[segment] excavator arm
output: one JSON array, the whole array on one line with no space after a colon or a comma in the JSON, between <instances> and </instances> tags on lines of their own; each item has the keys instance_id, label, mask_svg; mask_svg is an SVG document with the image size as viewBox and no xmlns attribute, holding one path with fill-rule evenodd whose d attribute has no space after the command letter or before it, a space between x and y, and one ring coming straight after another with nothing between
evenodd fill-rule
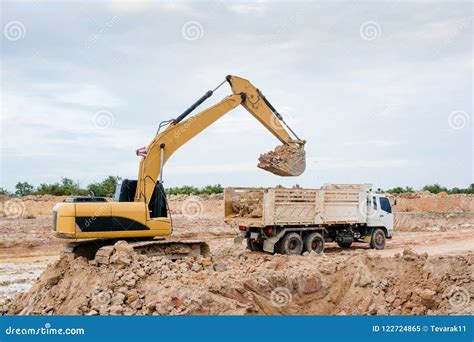
<instances>
[{"instance_id":1,"label":"excavator arm","mask_svg":"<svg viewBox=\"0 0 474 342\"><path fill-rule=\"evenodd\" d=\"M164 164L175 151L224 115L239 105L241 105L248 111L266 128L285 145L291 145L300 150L304 144L289 127L285 125L296 139L292 139L289 133L281 123L283 119L261 92L247 80L234 76L227 76L226 80L230 84L233 94L207 109L193 116L186 118L192 111L213 94L213 90L208 92L176 119L170 121L169 125L161 132L159 132L148 146L146 155L141 159L135 197L135 202L143 201L148 205L153 193L157 181L161 181ZM305 169L298 168L297 176ZM275 173L280 173L269 170Z\"/></svg>"}]
</instances>

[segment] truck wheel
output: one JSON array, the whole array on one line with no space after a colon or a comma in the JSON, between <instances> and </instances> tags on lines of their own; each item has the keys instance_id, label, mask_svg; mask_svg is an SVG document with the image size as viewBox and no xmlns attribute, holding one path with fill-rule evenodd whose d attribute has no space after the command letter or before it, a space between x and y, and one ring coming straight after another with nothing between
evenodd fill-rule
<instances>
[{"instance_id":1,"label":"truck wheel","mask_svg":"<svg viewBox=\"0 0 474 342\"><path fill-rule=\"evenodd\" d=\"M373 249L381 250L384 249L385 245L385 234L383 230L379 228L375 228L377 229L374 229L371 235L371 239L370 246Z\"/></svg>"},{"instance_id":2,"label":"truck wheel","mask_svg":"<svg viewBox=\"0 0 474 342\"><path fill-rule=\"evenodd\" d=\"M287 233L282 239L279 250L282 254L297 255L301 254L303 249L303 241L299 234L295 233Z\"/></svg>"},{"instance_id":3,"label":"truck wheel","mask_svg":"<svg viewBox=\"0 0 474 342\"><path fill-rule=\"evenodd\" d=\"M321 254L324 250L325 246L325 242L323 237L320 233L314 232L305 237L305 243L304 241L305 246L305 250L309 252L313 251L317 254Z\"/></svg>"},{"instance_id":4,"label":"truck wheel","mask_svg":"<svg viewBox=\"0 0 474 342\"><path fill-rule=\"evenodd\" d=\"M252 251L263 251L263 242L258 242L254 239L247 238L247 248Z\"/></svg>"},{"instance_id":5,"label":"truck wheel","mask_svg":"<svg viewBox=\"0 0 474 342\"><path fill-rule=\"evenodd\" d=\"M337 242L338 246L341 248L350 248L352 244L352 242Z\"/></svg>"}]
</instances>

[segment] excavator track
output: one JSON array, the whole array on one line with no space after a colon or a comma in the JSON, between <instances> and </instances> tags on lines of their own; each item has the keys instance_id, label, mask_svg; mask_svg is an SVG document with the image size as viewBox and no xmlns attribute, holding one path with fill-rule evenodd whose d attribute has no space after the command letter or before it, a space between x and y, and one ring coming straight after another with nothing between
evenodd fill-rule
<instances>
[{"instance_id":1,"label":"excavator track","mask_svg":"<svg viewBox=\"0 0 474 342\"><path fill-rule=\"evenodd\" d=\"M188 257L206 257L210 256L210 250L207 242L196 240L167 240L163 238L156 238L151 240L139 241L136 239L100 239L72 242L68 243L63 251L71 253L77 256L84 257L90 260L100 259L105 252L120 240L125 240L137 253L151 257L156 256L164 256L172 260Z\"/></svg>"}]
</instances>

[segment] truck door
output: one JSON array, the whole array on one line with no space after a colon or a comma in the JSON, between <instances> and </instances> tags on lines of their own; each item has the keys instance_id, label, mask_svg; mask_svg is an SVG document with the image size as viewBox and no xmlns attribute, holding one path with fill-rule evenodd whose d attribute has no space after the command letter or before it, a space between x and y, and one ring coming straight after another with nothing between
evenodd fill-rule
<instances>
[{"instance_id":1,"label":"truck door","mask_svg":"<svg viewBox=\"0 0 474 342\"><path fill-rule=\"evenodd\" d=\"M378 200L378 196L374 195L376 194L369 193L368 202L367 219L367 223L368 227L376 227L381 225L380 214L380 204Z\"/></svg>"},{"instance_id":2,"label":"truck door","mask_svg":"<svg viewBox=\"0 0 474 342\"><path fill-rule=\"evenodd\" d=\"M386 197L379 197L380 209L379 218L380 216L381 224L382 226L386 227L387 231L389 237L392 236L393 230L393 215L392 210L389 199Z\"/></svg>"}]
</instances>

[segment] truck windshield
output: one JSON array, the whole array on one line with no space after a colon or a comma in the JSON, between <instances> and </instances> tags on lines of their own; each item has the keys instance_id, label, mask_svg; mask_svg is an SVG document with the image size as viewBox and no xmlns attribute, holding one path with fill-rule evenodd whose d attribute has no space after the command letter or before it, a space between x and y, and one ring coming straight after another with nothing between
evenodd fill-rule
<instances>
[{"instance_id":1,"label":"truck windshield","mask_svg":"<svg viewBox=\"0 0 474 342\"><path fill-rule=\"evenodd\" d=\"M382 210L386 212L390 213L392 212L390 203L388 199L389 198L384 197L380 197L380 204L381 210Z\"/></svg>"}]
</instances>

